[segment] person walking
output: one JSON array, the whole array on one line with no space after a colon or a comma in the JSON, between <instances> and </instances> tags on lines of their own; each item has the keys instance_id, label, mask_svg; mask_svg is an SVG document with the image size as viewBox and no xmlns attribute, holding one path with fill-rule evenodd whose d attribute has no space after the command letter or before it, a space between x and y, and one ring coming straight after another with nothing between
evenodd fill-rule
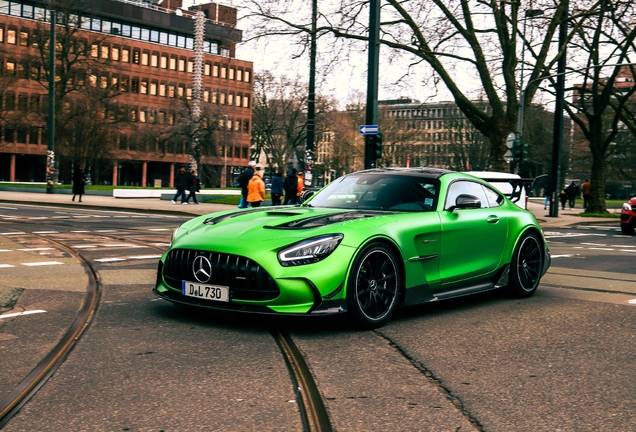
<instances>
[{"instance_id":1,"label":"person walking","mask_svg":"<svg viewBox=\"0 0 636 432\"><path fill-rule=\"evenodd\" d=\"M589 202L591 190L591 185L590 180L586 178L584 183L581 186L581 191L583 195L583 199L584 201L583 205L584 209L587 209Z\"/></svg>"},{"instance_id":2,"label":"person walking","mask_svg":"<svg viewBox=\"0 0 636 432\"><path fill-rule=\"evenodd\" d=\"M297 176L298 180L297 189L297 203L302 204L302 199L301 199L304 188L304 179L303 172L298 172Z\"/></svg>"},{"instance_id":3,"label":"person walking","mask_svg":"<svg viewBox=\"0 0 636 432\"><path fill-rule=\"evenodd\" d=\"M547 208L551 201L552 197L552 193L551 184L550 186L549 184L544 187L544 192L543 192L545 200L544 201L544 210L547 209Z\"/></svg>"},{"instance_id":4,"label":"person walking","mask_svg":"<svg viewBox=\"0 0 636 432\"><path fill-rule=\"evenodd\" d=\"M198 202L196 197L196 193L200 191L199 178L196 171L192 171L191 175L187 179L188 181L187 186L189 193L188 197L186 199L186 203L189 203L190 198L192 198L194 203L198 205Z\"/></svg>"},{"instance_id":5,"label":"person walking","mask_svg":"<svg viewBox=\"0 0 636 432\"><path fill-rule=\"evenodd\" d=\"M281 198L283 194L283 180L281 172L276 172L272 179L271 188L270 192L273 206L277 206L281 205Z\"/></svg>"},{"instance_id":6,"label":"person walking","mask_svg":"<svg viewBox=\"0 0 636 432\"><path fill-rule=\"evenodd\" d=\"M181 197L181 204L186 205L188 204L186 200L186 193L187 183L188 177L186 173L185 167L181 167L175 178L174 183L175 181L176 194L172 200L172 204L177 204L177 200Z\"/></svg>"},{"instance_id":7,"label":"person walking","mask_svg":"<svg viewBox=\"0 0 636 432\"><path fill-rule=\"evenodd\" d=\"M76 201L75 200L76 195L79 195L79 202L82 202L82 195L85 194L85 186L87 179L82 170L78 165L75 169L73 176L73 183L72 192L73 194L72 201Z\"/></svg>"},{"instance_id":8,"label":"person walking","mask_svg":"<svg viewBox=\"0 0 636 432\"><path fill-rule=\"evenodd\" d=\"M561 201L562 210L565 210L565 208L568 198L568 196L565 190L564 191L563 189L559 195L560 203Z\"/></svg>"},{"instance_id":9,"label":"person walking","mask_svg":"<svg viewBox=\"0 0 636 432\"><path fill-rule=\"evenodd\" d=\"M293 204L293 205L297 204L298 192L298 186L297 171L294 167L288 174L284 180L283 185L285 195L285 199L283 205Z\"/></svg>"},{"instance_id":10,"label":"person walking","mask_svg":"<svg viewBox=\"0 0 636 432\"><path fill-rule=\"evenodd\" d=\"M265 198L265 184L263 180L263 170L257 170L254 174L250 180L248 184L248 188L247 201L251 207L259 207Z\"/></svg>"},{"instance_id":11,"label":"person walking","mask_svg":"<svg viewBox=\"0 0 636 432\"><path fill-rule=\"evenodd\" d=\"M252 160L253 161L249 161L248 166L239 176L238 181L241 191L242 197L238 207L241 208L248 208L248 202L247 198L248 194L248 185L255 172L256 162Z\"/></svg>"},{"instance_id":12,"label":"person walking","mask_svg":"<svg viewBox=\"0 0 636 432\"><path fill-rule=\"evenodd\" d=\"M580 194L578 186L577 187L576 182L572 181L570 185L566 188L566 193L568 198L569 204L569 208L572 209L575 207L575 201L577 197Z\"/></svg>"}]
</instances>

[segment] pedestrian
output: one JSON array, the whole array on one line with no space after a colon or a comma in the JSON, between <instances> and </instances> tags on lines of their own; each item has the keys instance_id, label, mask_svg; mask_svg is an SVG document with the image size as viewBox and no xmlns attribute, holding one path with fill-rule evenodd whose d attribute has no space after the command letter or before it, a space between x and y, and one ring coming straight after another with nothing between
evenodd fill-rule
<instances>
[{"instance_id":1,"label":"pedestrian","mask_svg":"<svg viewBox=\"0 0 636 432\"><path fill-rule=\"evenodd\" d=\"M186 205L188 204L186 200L186 192L188 177L186 172L185 167L181 167L175 178L174 182L176 190L176 194L172 200L172 204L177 204L177 200L181 197L181 204Z\"/></svg>"},{"instance_id":2,"label":"pedestrian","mask_svg":"<svg viewBox=\"0 0 636 432\"><path fill-rule=\"evenodd\" d=\"M273 206L277 206L281 205L281 198L283 194L283 182L282 173L276 172L272 179L271 188L270 192Z\"/></svg>"},{"instance_id":3,"label":"pedestrian","mask_svg":"<svg viewBox=\"0 0 636 432\"><path fill-rule=\"evenodd\" d=\"M301 204L302 202L301 196L304 189L304 183L303 172L298 172L297 177L298 177L297 190L297 203Z\"/></svg>"},{"instance_id":4,"label":"pedestrian","mask_svg":"<svg viewBox=\"0 0 636 432\"><path fill-rule=\"evenodd\" d=\"M238 207L241 208L248 208L248 202L247 198L248 194L248 184L252 177L253 177L256 165L256 162L252 160L253 161L249 161L248 166L239 176L238 181L241 191L242 197Z\"/></svg>"},{"instance_id":5,"label":"pedestrian","mask_svg":"<svg viewBox=\"0 0 636 432\"><path fill-rule=\"evenodd\" d=\"M259 207L265 198L265 184L263 180L263 171L257 170L254 174L250 180L248 184L248 188L247 201L251 207Z\"/></svg>"},{"instance_id":6,"label":"pedestrian","mask_svg":"<svg viewBox=\"0 0 636 432\"><path fill-rule=\"evenodd\" d=\"M579 196L580 192L578 187L576 184L576 182L572 181L570 185L566 187L566 192L569 202L569 208L572 209L575 207L575 201L578 196Z\"/></svg>"},{"instance_id":7,"label":"pedestrian","mask_svg":"<svg viewBox=\"0 0 636 432\"><path fill-rule=\"evenodd\" d=\"M581 186L581 191L583 195L583 199L584 201L583 206L586 210L588 208L591 190L591 185L590 180L586 178L584 183Z\"/></svg>"},{"instance_id":8,"label":"pedestrian","mask_svg":"<svg viewBox=\"0 0 636 432\"><path fill-rule=\"evenodd\" d=\"M189 203L190 198L192 198L194 203L198 205L198 202L196 197L196 193L200 191L200 185L199 178L195 169L188 178L187 186L189 193L188 197L186 199L186 203Z\"/></svg>"},{"instance_id":9,"label":"pedestrian","mask_svg":"<svg viewBox=\"0 0 636 432\"><path fill-rule=\"evenodd\" d=\"M543 192L545 200L544 201L544 210L547 209L547 208L551 201L552 197L551 184L550 186L549 184L544 187L544 192Z\"/></svg>"},{"instance_id":10,"label":"pedestrian","mask_svg":"<svg viewBox=\"0 0 636 432\"><path fill-rule=\"evenodd\" d=\"M72 201L76 201L75 200L76 195L79 195L79 202L82 202L82 195L85 194L85 186L87 179L82 170L78 165L75 169L73 176L73 185L72 192L73 194Z\"/></svg>"},{"instance_id":11,"label":"pedestrian","mask_svg":"<svg viewBox=\"0 0 636 432\"><path fill-rule=\"evenodd\" d=\"M288 174L284 180L283 187L285 195L285 199L283 205L293 204L293 205L297 204L298 192L298 186L297 171L294 167Z\"/></svg>"},{"instance_id":12,"label":"pedestrian","mask_svg":"<svg viewBox=\"0 0 636 432\"><path fill-rule=\"evenodd\" d=\"M568 198L568 196L565 190L564 191L563 189L559 195L560 203L561 201L562 210L565 210L565 208Z\"/></svg>"}]
</instances>

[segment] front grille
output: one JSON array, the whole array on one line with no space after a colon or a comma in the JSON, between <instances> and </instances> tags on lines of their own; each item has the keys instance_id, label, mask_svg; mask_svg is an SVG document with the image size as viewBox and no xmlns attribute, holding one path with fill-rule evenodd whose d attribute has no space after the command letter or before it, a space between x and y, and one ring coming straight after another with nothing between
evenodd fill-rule
<instances>
[{"instance_id":1,"label":"front grille","mask_svg":"<svg viewBox=\"0 0 636 432\"><path fill-rule=\"evenodd\" d=\"M211 279L205 284L226 286L230 287L230 299L251 300L270 300L279 296L280 290L276 282L262 267L252 260L242 256L212 252L181 249L173 249L167 256L163 270L164 279L169 286L180 290L182 280L197 281L194 275L193 265L194 259L198 256L203 256L209 260L212 265Z\"/></svg>"}]
</instances>

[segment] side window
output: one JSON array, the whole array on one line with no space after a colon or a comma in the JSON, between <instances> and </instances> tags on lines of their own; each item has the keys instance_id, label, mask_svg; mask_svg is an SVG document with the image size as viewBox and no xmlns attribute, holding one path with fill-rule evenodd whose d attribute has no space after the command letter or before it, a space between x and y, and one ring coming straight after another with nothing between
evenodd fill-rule
<instances>
[{"instance_id":1,"label":"side window","mask_svg":"<svg viewBox=\"0 0 636 432\"><path fill-rule=\"evenodd\" d=\"M489 207L497 207L503 204L504 200L503 196L502 196L490 188L486 186L483 186L483 188L488 200Z\"/></svg>"},{"instance_id":2,"label":"side window","mask_svg":"<svg viewBox=\"0 0 636 432\"><path fill-rule=\"evenodd\" d=\"M456 200L459 195L466 194L476 196L481 201L481 208L488 208L489 206L488 199L480 183L468 181L456 181L450 185L447 195L444 208L447 209L455 204Z\"/></svg>"}]
</instances>

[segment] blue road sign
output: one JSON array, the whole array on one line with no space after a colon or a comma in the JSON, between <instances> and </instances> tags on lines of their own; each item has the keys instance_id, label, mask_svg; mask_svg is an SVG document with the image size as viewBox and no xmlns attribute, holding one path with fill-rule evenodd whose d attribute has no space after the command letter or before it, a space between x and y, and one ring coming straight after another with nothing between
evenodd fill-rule
<instances>
[{"instance_id":1,"label":"blue road sign","mask_svg":"<svg viewBox=\"0 0 636 432\"><path fill-rule=\"evenodd\" d=\"M362 135L374 135L378 133L379 129L378 125L363 125L359 126L359 133Z\"/></svg>"}]
</instances>

